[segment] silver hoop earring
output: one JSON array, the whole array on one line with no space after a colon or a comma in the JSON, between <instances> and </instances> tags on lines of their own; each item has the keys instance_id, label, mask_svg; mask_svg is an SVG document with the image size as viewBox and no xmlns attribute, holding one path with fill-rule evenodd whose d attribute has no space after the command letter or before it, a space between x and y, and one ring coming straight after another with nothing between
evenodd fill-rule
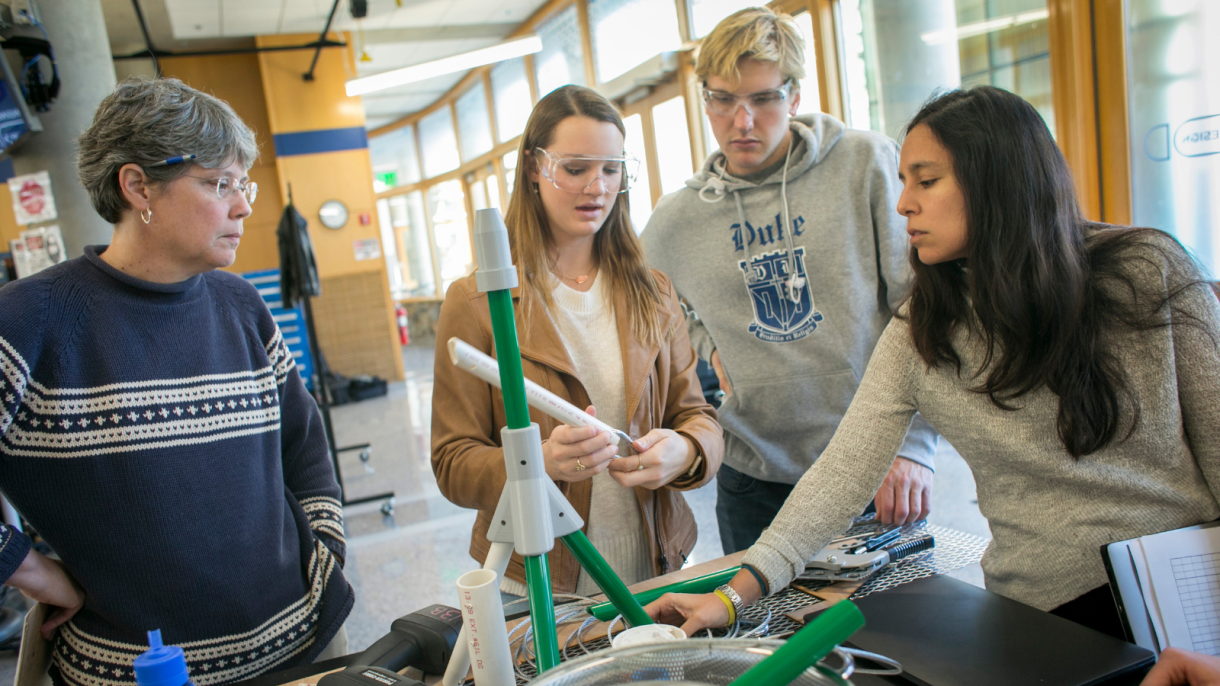
<instances>
[{"instance_id":1,"label":"silver hoop earring","mask_svg":"<svg viewBox=\"0 0 1220 686\"><path fill-rule=\"evenodd\" d=\"M141 211L140 216L142 220L145 224L149 224L151 220L152 216L152 211L150 206Z\"/></svg>"}]
</instances>

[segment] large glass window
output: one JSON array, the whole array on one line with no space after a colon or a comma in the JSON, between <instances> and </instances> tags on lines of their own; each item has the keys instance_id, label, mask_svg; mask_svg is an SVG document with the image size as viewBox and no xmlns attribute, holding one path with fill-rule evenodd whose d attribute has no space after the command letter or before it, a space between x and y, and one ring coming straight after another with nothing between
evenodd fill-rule
<instances>
[{"instance_id":1,"label":"large glass window","mask_svg":"<svg viewBox=\"0 0 1220 686\"><path fill-rule=\"evenodd\" d=\"M475 85L459 97L456 102L456 109L461 143L462 161L466 162L490 151L493 147L493 143L488 104L484 84L478 80Z\"/></svg>"},{"instance_id":2,"label":"large glass window","mask_svg":"<svg viewBox=\"0 0 1220 686\"><path fill-rule=\"evenodd\" d=\"M433 185L428 191L428 205L431 215L440 271L441 291L445 292L452 282L469 274L474 268L464 193L461 178Z\"/></svg>"},{"instance_id":3,"label":"large glass window","mask_svg":"<svg viewBox=\"0 0 1220 686\"><path fill-rule=\"evenodd\" d=\"M640 160L638 175L636 180L629 188L630 218L637 234L644 230L652 211L652 201L647 164L646 143L643 130L642 117L639 113L623 119L626 130L625 145L626 153Z\"/></svg>"},{"instance_id":4,"label":"large glass window","mask_svg":"<svg viewBox=\"0 0 1220 686\"><path fill-rule=\"evenodd\" d=\"M459 167L460 162L451 109L446 105L419 120L419 128L423 157L424 175L429 178L451 171Z\"/></svg>"},{"instance_id":5,"label":"large glass window","mask_svg":"<svg viewBox=\"0 0 1220 686\"><path fill-rule=\"evenodd\" d=\"M692 175L692 161L689 130L687 123L684 97L678 96L655 106L652 111L653 122L662 194L668 194L681 189Z\"/></svg>"},{"instance_id":6,"label":"large glass window","mask_svg":"<svg viewBox=\"0 0 1220 686\"><path fill-rule=\"evenodd\" d=\"M1220 158L1220 59L1217 59L1216 38L1220 33L1220 3L1209 0L1170 2L1162 0L1128 0L1126 17L1132 199L1135 225L1155 227L1172 233L1197 257L1214 278L1220 270Z\"/></svg>"},{"instance_id":7,"label":"large glass window","mask_svg":"<svg viewBox=\"0 0 1220 686\"><path fill-rule=\"evenodd\" d=\"M880 131L895 139L926 99L939 89L988 84L1010 90L1034 104L1054 133L1047 23L1047 0L840 0L840 14L849 126Z\"/></svg>"},{"instance_id":8,"label":"large glass window","mask_svg":"<svg viewBox=\"0 0 1220 686\"><path fill-rule=\"evenodd\" d=\"M423 194L418 191L407 194L379 200L377 205L382 231L392 297L399 299L436 296L437 292L433 268L433 259L423 207Z\"/></svg>"},{"instance_id":9,"label":"large glass window","mask_svg":"<svg viewBox=\"0 0 1220 686\"><path fill-rule=\"evenodd\" d=\"M709 34L722 19L742 9L758 6L762 4L761 0L694 0L691 4L694 27L694 38L700 38Z\"/></svg>"},{"instance_id":10,"label":"large glass window","mask_svg":"<svg viewBox=\"0 0 1220 686\"><path fill-rule=\"evenodd\" d=\"M374 174L374 191L380 192L399 186L421 181L419 161L413 127L407 126L369 139L369 151Z\"/></svg>"},{"instance_id":11,"label":"large glass window","mask_svg":"<svg viewBox=\"0 0 1220 686\"><path fill-rule=\"evenodd\" d=\"M537 27L536 32L543 44L543 50L534 55L536 75L540 98L559 87L568 84L585 85L581 37L576 9L573 4L568 7Z\"/></svg>"},{"instance_id":12,"label":"large glass window","mask_svg":"<svg viewBox=\"0 0 1220 686\"><path fill-rule=\"evenodd\" d=\"M502 165L505 177L505 186L510 199L514 189L519 152L514 150L506 154L502 159Z\"/></svg>"},{"instance_id":13,"label":"large glass window","mask_svg":"<svg viewBox=\"0 0 1220 686\"><path fill-rule=\"evenodd\" d=\"M533 107L524 59L516 58L496 64L490 72L499 142L503 143L521 134L524 130Z\"/></svg>"},{"instance_id":14,"label":"large glass window","mask_svg":"<svg viewBox=\"0 0 1220 686\"><path fill-rule=\"evenodd\" d=\"M597 77L601 84L610 81L661 52L675 50L682 45L678 28L676 3L672 0L588 0L589 20Z\"/></svg>"},{"instance_id":15,"label":"large glass window","mask_svg":"<svg viewBox=\"0 0 1220 686\"><path fill-rule=\"evenodd\" d=\"M821 111L816 55L817 51L813 29L812 16L806 11L794 17L794 21L800 30L805 42L805 77L800 83L800 101L797 115Z\"/></svg>"}]
</instances>

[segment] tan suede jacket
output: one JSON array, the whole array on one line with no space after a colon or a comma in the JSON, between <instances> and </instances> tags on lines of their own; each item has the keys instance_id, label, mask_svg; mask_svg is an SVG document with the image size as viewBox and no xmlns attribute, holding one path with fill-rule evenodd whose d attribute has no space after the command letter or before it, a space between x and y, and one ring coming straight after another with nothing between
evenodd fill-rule
<instances>
[{"instance_id":1,"label":"tan suede jacket","mask_svg":"<svg viewBox=\"0 0 1220 686\"><path fill-rule=\"evenodd\" d=\"M680 568L696 542L697 528L693 515L679 491L701 487L715 475L723 458L723 437L714 409L705 402L696 373L696 358L687 335L677 296L666 275L653 271L665 300L658 312L670 340L661 347L646 347L632 335L626 304L620 292L615 294L615 310L623 358L629 426L617 427L638 438L656 427L674 429L694 441L702 458L693 475L682 477L655 491L640 487L634 488L646 527L655 576ZM506 425L501 391L452 365L446 345L450 337L458 337L487 354L493 354L493 336L486 294L478 292L473 275L450 285L442 309L437 333L432 421L432 465L442 494L457 505L478 510L469 553L482 563L491 547L486 535L506 479L499 431ZM537 308L527 331L520 305L520 288L512 291L525 376L582 409L591 403L550 317ZM560 541L548 556L554 591L574 592L580 567ZM591 480L556 484L588 525ZM559 422L531 408L530 419L538 424L545 439ZM525 575L522 557L514 553L505 576L524 583Z\"/></svg>"}]
</instances>

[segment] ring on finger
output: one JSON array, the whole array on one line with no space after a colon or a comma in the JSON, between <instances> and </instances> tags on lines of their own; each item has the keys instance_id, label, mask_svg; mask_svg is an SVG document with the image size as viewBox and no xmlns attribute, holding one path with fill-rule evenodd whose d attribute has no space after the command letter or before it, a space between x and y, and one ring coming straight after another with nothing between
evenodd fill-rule
<instances>
[{"instance_id":1,"label":"ring on finger","mask_svg":"<svg viewBox=\"0 0 1220 686\"><path fill-rule=\"evenodd\" d=\"M637 455L637 471L645 469L644 468L642 464L642 456L638 454Z\"/></svg>"},{"instance_id":2,"label":"ring on finger","mask_svg":"<svg viewBox=\"0 0 1220 686\"><path fill-rule=\"evenodd\" d=\"M576 471L582 471L586 469L587 467L580 462L579 458L576 458Z\"/></svg>"}]
</instances>

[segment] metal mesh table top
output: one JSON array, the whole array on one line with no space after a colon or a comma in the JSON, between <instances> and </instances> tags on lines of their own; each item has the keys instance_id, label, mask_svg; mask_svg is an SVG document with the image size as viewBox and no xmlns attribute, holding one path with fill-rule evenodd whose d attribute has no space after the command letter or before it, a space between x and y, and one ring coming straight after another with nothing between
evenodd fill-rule
<instances>
[{"instance_id":1,"label":"metal mesh table top","mask_svg":"<svg viewBox=\"0 0 1220 686\"><path fill-rule=\"evenodd\" d=\"M935 538L936 548L903 559L881 570L850 596L855 599L920 579L953 571L978 562L990 541L983 538L948 528L922 522L902 527L901 543L929 535ZM748 606L742 614L739 626L710 631L714 637L735 637L746 636L769 637L786 636L799 629L800 625L783 615L814 603L816 599L804 592L790 586L782 591ZM525 685L536 676L532 658L532 638L525 640L529 632L525 622L510 634L510 647L515 655L525 655L528 659L518 665L517 684ZM561 652L561 662L611 647L607 637L584 641L581 636L585 628L594 624L595 620L589 618ZM586 615L583 608L593 601L563 604L556 607L556 618L566 622L581 621ZM860 520L848 530L847 535L868 535L879 531L883 526L871 520ZM830 581L800 581L802 586L813 590L830 585ZM613 634L622 629L621 619L611 626Z\"/></svg>"}]
</instances>

